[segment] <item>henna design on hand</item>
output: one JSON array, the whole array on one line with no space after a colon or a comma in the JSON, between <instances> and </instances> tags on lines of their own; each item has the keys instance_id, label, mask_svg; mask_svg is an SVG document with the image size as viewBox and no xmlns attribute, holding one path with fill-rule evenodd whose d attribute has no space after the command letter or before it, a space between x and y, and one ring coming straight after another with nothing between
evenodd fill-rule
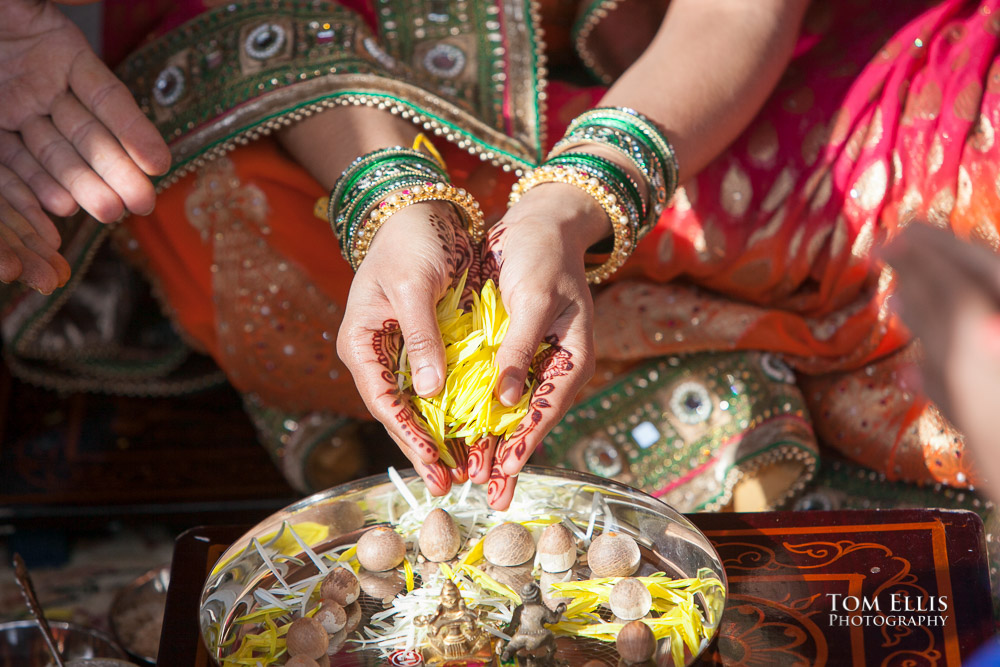
<instances>
[{"instance_id":1,"label":"henna design on hand","mask_svg":"<svg viewBox=\"0 0 1000 667\"><path fill-rule=\"evenodd\" d=\"M426 466L423 477L428 484L434 494L434 486L442 492L446 491L450 488L449 473L446 467L440 463L436 463L431 465Z\"/></svg>"},{"instance_id":2,"label":"henna design on hand","mask_svg":"<svg viewBox=\"0 0 1000 667\"><path fill-rule=\"evenodd\" d=\"M489 441L487 437L483 437L478 440L468 448L467 461L467 466L470 476L478 474L486 463L486 459L489 448Z\"/></svg>"},{"instance_id":3,"label":"henna design on hand","mask_svg":"<svg viewBox=\"0 0 1000 667\"><path fill-rule=\"evenodd\" d=\"M516 482L516 477L510 477L502 472L500 461L495 461L492 468L487 488L487 494L488 502L492 505L495 501L503 496L510 485Z\"/></svg>"},{"instance_id":4,"label":"henna design on hand","mask_svg":"<svg viewBox=\"0 0 1000 667\"><path fill-rule=\"evenodd\" d=\"M527 423L523 420L508 440L504 442L496 458L502 465L512 457L524 462L530 454L527 450L527 439L536 430L544 415L544 411L553 408L547 397L557 388L554 380L570 373L573 369L572 352L558 345L558 337L550 336L544 340L551 346L542 352L535 364L534 373L540 385L534 390L529 406Z\"/></svg>"},{"instance_id":5,"label":"henna design on hand","mask_svg":"<svg viewBox=\"0 0 1000 667\"><path fill-rule=\"evenodd\" d=\"M384 369L381 375L382 379L394 385L396 384L395 372L400 349L400 328L397 320L389 319L383 322L382 328L374 333L372 339L372 345L377 361Z\"/></svg>"},{"instance_id":6,"label":"henna design on hand","mask_svg":"<svg viewBox=\"0 0 1000 667\"><path fill-rule=\"evenodd\" d=\"M448 268L448 277L453 284L472 266L475 253L469 236L461 226L461 221L453 208L449 207L448 212L444 213L436 211L429 215L428 220L436 232L436 236L444 253L445 261Z\"/></svg>"},{"instance_id":7,"label":"henna design on hand","mask_svg":"<svg viewBox=\"0 0 1000 667\"><path fill-rule=\"evenodd\" d=\"M498 282L502 266L502 241L508 229L507 225L501 222L491 229L484 244L480 270L484 283L487 278Z\"/></svg>"},{"instance_id":8,"label":"henna design on hand","mask_svg":"<svg viewBox=\"0 0 1000 667\"><path fill-rule=\"evenodd\" d=\"M383 395L392 396L392 407L397 410L393 416L410 445L425 454L437 453L437 447L435 442L422 426L408 399L399 392L396 375L401 342L400 328L397 320L389 319L383 322L382 328L372 335L372 346L375 353L376 360L383 368L381 376L388 386Z\"/></svg>"}]
</instances>

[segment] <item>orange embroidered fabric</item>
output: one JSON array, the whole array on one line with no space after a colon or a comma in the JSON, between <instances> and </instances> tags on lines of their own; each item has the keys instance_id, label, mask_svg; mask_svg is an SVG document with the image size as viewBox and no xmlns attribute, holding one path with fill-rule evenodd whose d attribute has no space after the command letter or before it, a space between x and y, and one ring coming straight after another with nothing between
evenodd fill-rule
<instances>
[{"instance_id":1,"label":"orange embroidered fabric","mask_svg":"<svg viewBox=\"0 0 1000 667\"><path fill-rule=\"evenodd\" d=\"M963 459L960 437L924 399L899 386L915 360L909 334L888 307L894 278L872 256L872 248L913 219L925 219L995 249L1000 245L997 126L1000 122L1000 0L885 1L875 10L868 1L813 1L791 66L758 118L730 148L676 194L673 205L610 286L596 294L595 335L599 357L613 363L677 353L740 349L781 352L798 372L817 432L828 445L895 478L965 484L975 480ZM368 416L346 371L334 355L334 340L352 276L328 227L312 215L313 202L324 192L268 140L240 148L165 191L152 217L130 219L128 229L181 327L225 368L236 387L288 410L325 409L360 417ZM456 181L472 189L494 220L501 214L511 179L440 143ZM556 140L572 116L597 103L602 90L554 83L549 87L549 139Z\"/></svg>"}]
</instances>

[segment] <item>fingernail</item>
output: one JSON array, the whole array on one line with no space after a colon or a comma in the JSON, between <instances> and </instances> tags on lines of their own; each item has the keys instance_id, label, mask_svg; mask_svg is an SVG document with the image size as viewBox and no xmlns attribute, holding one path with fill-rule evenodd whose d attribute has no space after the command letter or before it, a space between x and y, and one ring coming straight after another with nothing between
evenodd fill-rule
<instances>
[{"instance_id":1,"label":"fingernail","mask_svg":"<svg viewBox=\"0 0 1000 667\"><path fill-rule=\"evenodd\" d=\"M419 369L413 377L413 387L418 395L424 396L434 391L440 380L440 376L434 367L430 366L425 366Z\"/></svg>"},{"instance_id":2,"label":"fingernail","mask_svg":"<svg viewBox=\"0 0 1000 667\"><path fill-rule=\"evenodd\" d=\"M502 404L508 407L514 406L521 399L522 383L512 376L506 376L501 380L499 396Z\"/></svg>"}]
</instances>

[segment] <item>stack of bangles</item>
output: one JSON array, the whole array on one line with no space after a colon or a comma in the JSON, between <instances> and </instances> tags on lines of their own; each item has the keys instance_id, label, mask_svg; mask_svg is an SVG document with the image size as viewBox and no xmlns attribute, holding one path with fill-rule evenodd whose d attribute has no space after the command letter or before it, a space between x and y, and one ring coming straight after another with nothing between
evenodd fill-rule
<instances>
[{"instance_id":1,"label":"stack of bangles","mask_svg":"<svg viewBox=\"0 0 1000 667\"><path fill-rule=\"evenodd\" d=\"M577 186L595 199L611 220L614 236L614 244L609 257L603 264L587 270L587 280L592 283L602 283L624 264L638 242L656 223L677 187L679 169L673 148L655 123L633 110L625 108L596 108L578 116L541 166L525 174L512 189L508 206L514 205L524 193L543 183L559 182ZM638 186L626 171L611 160L579 150L593 144L603 145L622 155L642 176L649 197L642 199Z\"/></svg>"},{"instance_id":2,"label":"stack of bangles","mask_svg":"<svg viewBox=\"0 0 1000 667\"><path fill-rule=\"evenodd\" d=\"M457 207L474 241L479 243L485 232L484 218L478 203L472 196L463 189L452 186L443 165L433 157L417 150L397 146L374 151L358 158L344 171L334 186L329 199L327 215L344 257L356 272L365 257L376 232L389 217L410 205L427 201L448 201Z\"/></svg>"}]
</instances>

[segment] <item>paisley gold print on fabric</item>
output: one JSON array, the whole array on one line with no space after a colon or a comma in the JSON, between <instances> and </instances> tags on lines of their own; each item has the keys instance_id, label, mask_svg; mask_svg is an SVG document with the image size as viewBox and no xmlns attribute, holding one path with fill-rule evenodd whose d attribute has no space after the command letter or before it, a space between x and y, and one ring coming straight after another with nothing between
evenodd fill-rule
<instances>
[{"instance_id":1,"label":"paisley gold print on fabric","mask_svg":"<svg viewBox=\"0 0 1000 667\"><path fill-rule=\"evenodd\" d=\"M891 157L892 161L892 168L893 180L896 182L900 182L903 177L903 168L901 155L898 149L893 149Z\"/></svg>"},{"instance_id":2,"label":"paisley gold print on fabric","mask_svg":"<svg viewBox=\"0 0 1000 667\"><path fill-rule=\"evenodd\" d=\"M799 226L791 238L788 246L787 259L788 264L793 263L799 253L806 229L804 226Z\"/></svg>"},{"instance_id":3,"label":"paisley gold print on fabric","mask_svg":"<svg viewBox=\"0 0 1000 667\"><path fill-rule=\"evenodd\" d=\"M781 228L784 222L786 213L786 209L783 205L772 216L765 225L752 232L748 238L746 246L748 249L761 242L774 236Z\"/></svg>"},{"instance_id":4,"label":"paisley gold print on fabric","mask_svg":"<svg viewBox=\"0 0 1000 667\"><path fill-rule=\"evenodd\" d=\"M753 291L773 282L774 261L767 257L762 257L744 263L732 272L731 278L733 282L748 290ZM801 239L801 229L797 233L796 238ZM794 254L790 252L789 257L794 258Z\"/></svg>"},{"instance_id":5,"label":"paisley gold print on fabric","mask_svg":"<svg viewBox=\"0 0 1000 667\"><path fill-rule=\"evenodd\" d=\"M832 195L832 175L825 169L819 169L812 174L806 182L804 189L804 195L809 199L811 212L815 213L823 208L829 201Z\"/></svg>"},{"instance_id":6,"label":"paisley gold print on fabric","mask_svg":"<svg viewBox=\"0 0 1000 667\"><path fill-rule=\"evenodd\" d=\"M927 212L928 219L933 223L941 227L947 227L949 223L950 217L955 205L955 191L949 186L944 186L936 193L931 202Z\"/></svg>"},{"instance_id":7,"label":"paisley gold print on fabric","mask_svg":"<svg viewBox=\"0 0 1000 667\"><path fill-rule=\"evenodd\" d=\"M888 183L888 174L886 164L880 160L870 165L857 180L850 193L852 197L856 199L859 206L868 211L873 210L882 203L885 197Z\"/></svg>"},{"instance_id":8,"label":"paisley gold print on fabric","mask_svg":"<svg viewBox=\"0 0 1000 667\"><path fill-rule=\"evenodd\" d=\"M1000 93L1000 61L995 60L991 66L988 75L986 86L986 91L991 94L996 94Z\"/></svg>"},{"instance_id":9,"label":"paisley gold print on fabric","mask_svg":"<svg viewBox=\"0 0 1000 667\"><path fill-rule=\"evenodd\" d=\"M995 251L1000 250L1000 234L997 229L996 224L991 220L982 220L971 230L970 239Z\"/></svg>"},{"instance_id":10,"label":"paisley gold print on fabric","mask_svg":"<svg viewBox=\"0 0 1000 667\"><path fill-rule=\"evenodd\" d=\"M850 252L854 258L861 259L868 257L874 241L874 220L868 220L863 225L856 236Z\"/></svg>"},{"instance_id":11,"label":"paisley gold print on fabric","mask_svg":"<svg viewBox=\"0 0 1000 667\"><path fill-rule=\"evenodd\" d=\"M927 153L926 164L928 174L933 175L937 173L943 165L944 153L943 144L940 135L935 133Z\"/></svg>"},{"instance_id":12,"label":"paisley gold print on fabric","mask_svg":"<svg viewBox=\"0 0 1000 667\"><path fill-rule=\"evenodd\" d=\"M768 167L772 166L777 155L779 147L777 131L771 123L764 121L756 125L750 135L747 148L751 161L760 167Z\"/></svg>"},{"instance_id":13,"label":"paisley gold print on fabric","mask_svg":"<svg viewBox=\"0 0 1000 667\"><path fill-rule=\"evenodd\" d=\"M935 81L928 81L913 99L913 107L911 113L914 117L924 120L933 120L937 118L941 110L942 98L942 94L940 86Z\"/></svg>"},{"instance_id":14,"label":"paisley gold print on fabric","mask_svg":"<svg viewBox=\"0 0 1000 667\"><path fill-rule=\"evenodd\" d=\"M784 203L794 188L796 176L795 171L789 166L781 171L761 204L761 208L764 212L769 213L773 212L783 203Z\"/></svg>"},{"instance_id":15,"label":"paisley gold print on fabric","mask_svg":"<svg viewBox=\"0 0 1000 667\"><path fill-rule=\"evenodd\" d=\"M735 218L744 216L750 205L753 194L752 184L749 177L738 164L733 163L724 176L721 187L721 203L725 211Z\"/></svg>"},{"instance_id":16,"label":"paisley gold print on fabric","mask_svg":"<svg viewBox=\"0 0 1000 667\"><path fill-rule=\"evenodd\" d=\"M960 119L967 121L974 121L979 113L983 92L982 84L977 80L973 79L963 88L955 99L953 109L956 116Z\"/></svg>"},{"instance_id":17,"label":"paisley gold print on fabric","mask_svg":"<svg viewBox=\"0 0 1000 667\"><path fill-rule=\"evenodd\" d=\"M834 228L828 225L825 225L815 230L808 241L806 247L806 262L811 265L815 263L820 253L833 233Z\"/></svg>"},{"instance_id":18,"label":"paisley gold print on fabric","mask_svg":"<svg viewBox=\"0 0 1000 667\"><path fill-rule=\"evenodd\" d=\"M848 157L852 160L857 160L865 143L865 139L868 133L868 125L864 124L858 124L851 133L844 150Z\"/></svg>"},{"instance_id":19,"label":"paisley gold print on fabric","mask_svg":"<svg viewBox=\"0 0 1000 667\"><path fill-rule=\"evenodd\" d=\"M693 179L678 188L672 200L676 206L682 207L687 203L688 209L681 208L680 210L689 210L697 205L699 197L698 180Z\"/></svg>"},{"instance_id":20,"label":"paisley gold print on fabric","mask_svg":"<svg viewBox=\"0 0 1000 667\"><path fill-rule=\"evenodd\" d=\"M667 264L673 260L674 250L674 242L673 233L669 230L661 234L658 245L658 257L660 262Z\"/></svg>"},{"instance_id":21,"label":"paisley gold print on fabric","mask_svg":"<svg viewBox=\"0 0 1000 667\"><path fill-rule=\"evenodd\" d=\"M785 99L783 103L783 108L790 113L800 115L807 113L812 107L815 100L815 95L811 89L804 87L796 91Z\"/></svg>"},{"instance_id":22,"label":"paisley gold print on fabric","mask_svg":"<svg viewBox=\"0 0 1000 667\"><path fill-rule=\"evenodd\" d=\"M968 140L970 146L975 150L984 153L992 149L995 142L995 130L989 118L984 114L979 114L975 125L970 133Z\"/></svg>"},{"instance_id":23,"label":"paisley gold print on fabric","mask_svg":"<svg viewBox=\"0 0 1000 667\"><path fill-rule=\"evenodd\" d=\"M881 142L884 131L882 111L881 108L877 108L868 127L863 147L866 149L871 149L876 147Z\"/></svg>"},{"instance_id":24,"label":"paisley gold print on fabric","mask_svg":"<svg viewBox=\"0 0 1000 667\"><path fill-rule=\"evenodd\" d=\"M829 133L829 129L827 125L823 123L819 123L812 128L806 135L803 141L801 149L802 158L807 166L811 166L816 161L826 145Z\"/></svg>"},{"instance_id":25,"label":"paisley gold print on fabric","mask_svg":"<svg viewBox=\"0 0 1000 667\"><path fill-rule=\"evenodd\" d=\"M957 189L955 207L960 211L967 209L970 204L973 192L973 184L968 170L965 165L961 165L958 170Z\"/></svg>"},{"instance_id":26,"label":"paisley gold print on fabric","mask_svg":"<svg viewBox=\"0 0 1000 667\"><path fill-rule=\"evenodd\" d=\"M268 204L259 188L240 181L230 160L221 157L201 169L186 206L190 222L213 247L212 274L220 366L229 369L230 379L236 387L256 386L262 403L280 405L295 412L328 407L334 379L347 372L333 351L334 339L342 314L299 268L279 255L265 240L270 231L265 225Z\"/></svg>"},{"instance_id":27,"label":"paisley gold print on fabric","mask_svg":"<svg viewBox=\"0 0 1000 667\"><path fill-rule=\"evenodd\" d=\"M830 255L834 257L839 257L842 253L846 245L848 232L846 219L843 214L839 214L835 223L831 239L830 251Z\"/></svg>"},{"instance_id":28,"label":"paisley gold print on fabric","mask_svg":"<svg viewBox=\"0 0 1000 667\"><path fill-rule=\"evenodd\" d=\"M906 192L900 201L897 210L897 218L900 226L904 226L913 220L923 205L923 196L920 190L911 186Z\"/></svg>"},{"instance_id":29,"label":"paisley gold print on fabric","mask_svg":"<svg viewBox=\"0 0 1000 667\"><path fill-rule=\"evenodd\" d=\"M698 243L698 248L699 260L705 264L709 264L724 257L726 253L726 235L720 227L718 222L714 216L711 216L704 221Z\"/></svg>"},{"instance_id":30,"label":"paisley gold print on fabric","mask_svg":"<svg viewBox=\"0 0 1000 667\"><path fill-rule=\"evenodd\" d=\"M835 112L831 121L830 145L836 147L843 143L847 137L851 127L851 114L845 109L841 108Z\"/></svg>"}]
</instances>

